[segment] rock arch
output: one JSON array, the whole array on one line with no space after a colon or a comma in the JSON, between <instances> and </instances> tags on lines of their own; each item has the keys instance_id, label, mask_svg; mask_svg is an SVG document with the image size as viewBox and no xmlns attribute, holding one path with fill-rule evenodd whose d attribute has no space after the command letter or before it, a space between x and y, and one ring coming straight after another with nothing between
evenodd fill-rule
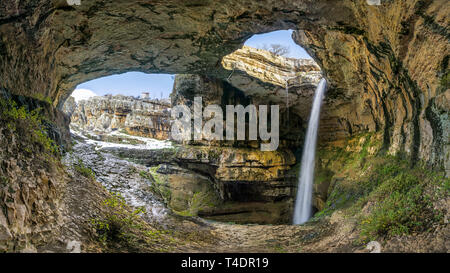
<instances>
[{"instance_id":1,"label":"rock arch","mask_svg":"<svg viewBox=\"0 0 450 273\"><path fill-rule=\"evenodd\" d=\"M448 97L448 84L443 79L448 73L448 61L433 52L448 52L447 9L446 0L424 1L381 1L381 5L370 5L365 1L240 1L230 0L217 2L209 0L179 1L107 1L85 0L79 5L69 5L63 1L3 1L0 5L0 87L14 94L51 99L56 107L61 105L78 83L102 76L134 70L152 73L197 73L221 78L225 75L220 63L222 57L240 47L246 38L253 34L288 28L300 30L294 33L294 40L303 46L318 61L332 84L324 119L330 131L338 132L333 137L340 137L366 130L384 130L386 146L391 152L406 151L414 160L421 159L437 165L448 165L443 154L436 152L443 149L448 153L443 127L448 126L448 118L441 114L449 111L444 99Z\"/></svg>"}]
</instances>

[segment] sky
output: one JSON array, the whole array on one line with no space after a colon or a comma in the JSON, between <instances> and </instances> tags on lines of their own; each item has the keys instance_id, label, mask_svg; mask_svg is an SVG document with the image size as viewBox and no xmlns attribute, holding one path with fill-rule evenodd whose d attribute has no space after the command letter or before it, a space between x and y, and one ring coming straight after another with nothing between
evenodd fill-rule
<instances>
[{"instance_id":1,"label":"sky","mask_svg":"<svg viewBox=\"0 0 450 273\"><path fill-rule=\"evenodd\" d=\"M114 75L100 78L86 82L77 86L76 90L78 94L90 91L100 96L108 94L114 95L119 94L130 96L138 96L143 92L149 92L152 99L168 98L172 90L174 79L174 75L162 74L148 74L140 72L130 72L122 74ZM276 44L280 44L289 47L290 52L285 56L295 58L311 58L304 49L294 43L291 37L293 30L282 30L268 33L255 35L246 41L245 45L257 48L261 48L265 45Z\"/></svg>"},{"instance_id":2,"label":"sky","mask_svg":"<svg viewBox=\"0 0 450 273\"><path fill-rule=\"evenodd\" d=\"M294 30L279 30L281 31L276 31L268 33L262 34L258 34L254 35L249 39L245 43L245 45L253 47L262 49L264 45L276 44L280 44L289 47L290 52L285 56L288 57L300 59L312 59L305 50L294 42L291 36L293 31Z\"/></svg>"},{"instance_id":3,"label":"sky","mask_svg":"<svg viewBox=\"0 0 450 273\"><path fill-rule=\"evenodd\" d=\"M96 94L100 96L108 94L114 95L119 94L131 96L139 96L143 92L149 92L151 98L156 98L160 99L162 94L162 98L168 98L173 88L174 75L162 74L148 74L140 72L128 72L126 73L104 77L89 81L82 84L78 85L76 89L85 89L93 91Z\"/></svg>"}]
</instances>

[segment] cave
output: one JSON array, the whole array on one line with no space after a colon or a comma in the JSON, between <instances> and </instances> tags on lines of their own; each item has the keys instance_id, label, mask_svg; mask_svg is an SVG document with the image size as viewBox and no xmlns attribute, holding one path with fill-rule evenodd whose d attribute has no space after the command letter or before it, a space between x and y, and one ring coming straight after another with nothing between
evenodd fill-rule
<instances>
[{"instance_id":1,"label":"cave","mask_svg":"<svg viewBox=\"0 0 450 273\"><path fill-rule=\"evenodd\" d=\"M253 35L291 29L294 42L306 50L313 60L296 67L303 77L288 83L291 106L281 109L280 149L269 154L258 152L251 141L224 143L180 143L184 148L176 153L170 148L152 155L150 163L148 156L135 151L135 160L149 168L160 165L152 179L168 174L183 197L185 189L175 181L188 180L216 182L213 187L188 188L193 193L199 190L217 194L224 203L196 212L199 216L213 220L238 224L257 223L262 225L244 227L277 239L269 224L280 225L290 223L303 137L318 76L325 76L329 85L321 113L313 207L317 217L309 226L289 226L285 231L304 236L298 244L310 251L361 251L365 246L354 242L353 230L363 230L360 235L367 240L376 238L382 240L387 250L422 251L394 241L397 224L391 224L392 229L371 231L366 223L354 229L345 228L349 222L341 214L360 198L368 198L359 211L374 211L373 203L388 205L369 194L378 187L370 181L384 181L382 174L391 178L386 184L406 181L405 192L425 178L419 176L437 172L442 185L448 178L450 168L449 157L448 20L449 8L445 0L423 1L269 1L216 1L207 0L173 1L115 1L81 0L79 6L63 1L7 1L0 2L0 93L2 97L1 131L0 251L67 251L65 238L79 241L85 252L96 251L88 247L99 240L119 239L86 223L112 213L125 213L116 207L100 208L96 205L112 198L110 193L94 182L89 170L80 162L75 167L86 176L69 174L60 161L74 144L69 131L69 118L63 112L64 105L77 85L97 78L134 71L176 75L172 103L187 103L196 95L202 95L205 101L223 106L228 103L286 105L285 97L286 83L273 75L286 72L273 60L266 60L253 52L253 64L247 64L242 57L250 53L242 44ZM194 218L189 226L182 215L176 215L163 225L150 220L146 222L150 229L173 228L193 233L193 229L212 237L211 230L222 226L208 223L198 224ZM325 247L307 239L314 230L314 222L329 229L322 234L330 243ZM448 251L440 239L448 234L448 227L442 227L427 251ZM124 246L121 251L157 252L150 243L134 248ZM449 215L445 196L435 202L444 215ZM422 216L425 228L434 225L427 218L433 209L427 207ZM227 251L228 247L204 243L208 251ZM334 230L346 235L346 240L330 237ZM237 225L229 227L228 236L243 226ZM155 130L144 129L144 133L159 137ZM168 194L166 186L159 189L163 199ZM250 69L255 65L264 64L266 70ZM115 150L117 157L128 157L120 150ZM401 223L409 230L426 231ZM74 181L83 186L86 191L72 186ZM76 215L85 210L84 220ZM109 244L103 251L115 251ZM398 164L389 169L382 169L392 163ZM264 179L268 183L250 183ZM243 251L262 250L249 247ZM42 119L35 116L38 109ZM185 251L195 250L186 246Z\"/></svg>"}]
</instances>

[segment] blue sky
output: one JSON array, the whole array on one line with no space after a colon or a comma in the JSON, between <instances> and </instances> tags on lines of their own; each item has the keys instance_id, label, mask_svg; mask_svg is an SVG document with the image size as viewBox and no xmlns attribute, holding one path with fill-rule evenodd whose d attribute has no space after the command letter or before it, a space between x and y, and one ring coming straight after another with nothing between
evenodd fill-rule
<instances>
[{"instance_id":1,"label":"blue sky","mask_svg":"<svg viewBox=\"0 0 450 273\"><path fill-rule=\"evenodd\" d=\"M306 58L310 59L311 58L305 50L294 42L291 37L293 30L282 30L263 34L258 34L253 36L245 42L245 45L257 48L262 48L264 44L270 45L271 44L280 44L289 47L290 53L286 55L287 57L298 58Z\"/></svg>"},{"instance_id":2,"label":"blue sky","mask_svg":"<svg viewBox=\"0 0 450 273\"><path fill-rule=\"evenodd\" d=\"M151 98L168 98L172 90L174 78L174 75L162 74L147 74L140 72L129 72L122 74L109 76L100 78L86 82L77 86L77 89L87 89L92 91L98 95L113 94L120 94L132 96L138 96L143 92L149 92ZM255 35L246 41L245 45L257 48L261 48L266 44L281 44L289 47L290 52L286 57L301 58L310 58L306 51L295 43L291 38L292 30L283 30L264 34Z\"/></svg>"},{"instance_id":3,"label":"blue sky","mask_svg":"<svg viewBox=\"0 0 450 273\"><path fill-rule=\"evenodd\" d=\"M172 90L174 79L174 75L162 74L148 74L140 72L130 72L122 74L114 75L100 78L86 82L77 86L77 89L86 89L91 90L98 95L112 94L114 95L119 94L133 96L138 96L143 92L149 92L151 98L161 98L161 92L163 97L164 98L168 98Z\"/></svg>"}]
</instances>

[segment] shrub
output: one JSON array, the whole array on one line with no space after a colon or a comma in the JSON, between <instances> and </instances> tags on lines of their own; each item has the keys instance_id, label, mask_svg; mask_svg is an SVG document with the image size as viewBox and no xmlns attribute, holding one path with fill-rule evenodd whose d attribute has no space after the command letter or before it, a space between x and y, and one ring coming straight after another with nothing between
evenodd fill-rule
<instances>
[{"instance_id":1,"label":"shrub","mask_svg":"<svg viewBox=\"0 0 450 273\"><path fill-rule=\"evenodd\" d=\"M92 219L91 222L94 226L99 240L104 243L111 242L122 242L131 243L138 239L135 233L135 231L143 228L139 215L145 213L145 209L141 207L133 210L129 210L123 197L117 193L112 193L112 197L104 200L103 205L108 208L109 212L104 218L100 218Z\"/></svg>"},{"instance_id":2,"label":"shrub","mask_svg":"<svg viewBox=\"0 0 450 273\"><path fill-rule=\"evenodd\" d=\"M78 159L78 161L74 166L75 170L82 175L87 178L95 179L95 173L90 168L86 167L81 159Z\"/></svg>"},{"instance_id":3,"label":"shrub","mask_svg":"<svg viewBox=\"0 0 450 273\"><path fill-rule=\"evenodd\" d=\"M15 101L11 99L7 100L0 98L0 124L4 124L7 129L13 134L19 135L22 138L18 145L21 150L30 153L36 149L36 147L40 147L44 152L51 153L56 155L59 154L59 148L48 135L44 124L50 123L41 114L42 109L40 108L30 111L23 106L19 107Z\"/></svg>"},{"instance_id":4,"label":"shrub","mask_svg":"<svg viewBox=\"0 0 450 273\"><path fill-rule=\"evenodd\" d=\"M151 175L145 171L140 171L139 174L142 178L150 180L152 180Z\"/></svg>"},{"instance_id":5,"label":"shrub","mask_svg":"<svg viewBox=\"0 0 450 273\"><path fill-rule=\"evenodd\" d=\"M428 197L423 195L423 190L420 184L412 187L405 192L395 191L385 197L384 200L379 200L379 202L369 216L364 219L361 223L361 239L364 241L369 241L374 240L381 236L391 237L389 236L408 234L412 231L422 231L426 226L427 218L427 214L431 209L431 204Z\"/></svg>"},{"instance_id":6,"label":"shrub","mask_svg":"<svg viewBox=\"0 0 450 273\"><path fill-rule=\"evenodd\" d=\"M207 192L196 192L188 202L188 209L184 211L179 212L175 212L182 216L197 216L199 211L202 209L209 207L213 207L214 205L214 197L211 193Z\"/></svg>"},{"instance_id":7,"label":"shrub","mask_svg":"<svg viewBox=\"0 0 450 273\"><path fill-rule=\"evenodd\" d=\"M418 232L426 230L436 218L432 216L439 213L433 209L430 196L426 193L425 188L432 178L430 174L420 177L420 173L426 174L426 172L420 168L416 170L409 168L407 162L399 159L390 160L391 162L383 166L378 167L373 178L378 179L378 186L367 196L365 204L369 201L376 203L368 215L362 219L360 227L361 228L360 239L365 242L375 240L380 237L391 237L397 235L406 235L412 232Z\"/></svg>"}]
</instances>

